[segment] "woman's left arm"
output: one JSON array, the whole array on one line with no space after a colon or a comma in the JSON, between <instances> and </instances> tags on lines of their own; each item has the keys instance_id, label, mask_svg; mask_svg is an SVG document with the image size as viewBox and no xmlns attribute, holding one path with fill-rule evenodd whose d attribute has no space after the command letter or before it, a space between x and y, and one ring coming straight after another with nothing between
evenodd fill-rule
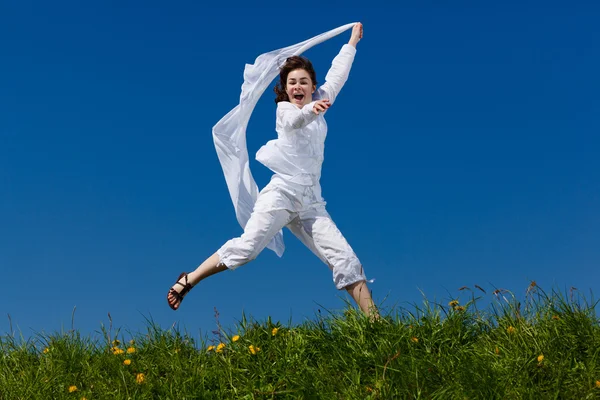
<instances>
[{"instance_id":1,"label":"woman's left arm","mask_svg":"<svg viewBox=\"0 0 600 400\"><path fill-rule=\"evenodd\" d=\"M350 45L356 48L356 46L360 40L363 36L363 28L362 23L359 22L354 25L352 32L351 37L348 43Z\"/></svg>"},{"instance_id":2,"label":"woman's left arm","mask_svg":"<svg viewBox=\"0 0 600 400\"><path fill-rule=\"evenodd\" d=\"M353 26L351 37L348 43L342 47L341 52L332 60L332 65L327 74L325 80L326 81L319 89L316 98L329 100L331 106L344 85L348 78L353 61L355 57L357 44L363 36L363 28L361 23L357 23Z\"/></svg>"}]
</instances>

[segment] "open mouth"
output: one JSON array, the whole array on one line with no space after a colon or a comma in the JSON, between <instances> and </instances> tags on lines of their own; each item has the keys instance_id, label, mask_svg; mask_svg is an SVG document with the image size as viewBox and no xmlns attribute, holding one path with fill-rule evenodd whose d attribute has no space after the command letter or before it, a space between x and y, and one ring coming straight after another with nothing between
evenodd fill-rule
<instances>
[{"instance_id":1,"label":"open mouth","mask_svg":"<svg viewBox=\"0 0 600 400\"><path fill-rule=\"evenodd\" d=\"M293 96L296 101L302 101L304 99L304 95L302 94L296 94Z\"/></svg>"}]
</instances>

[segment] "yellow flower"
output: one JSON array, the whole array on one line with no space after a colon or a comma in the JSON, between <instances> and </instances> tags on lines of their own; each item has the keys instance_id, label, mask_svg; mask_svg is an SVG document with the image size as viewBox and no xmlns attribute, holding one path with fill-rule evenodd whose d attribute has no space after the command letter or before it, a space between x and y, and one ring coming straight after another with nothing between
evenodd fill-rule
<instances>
[{"instance_id":1,"label":"yellow flower","mask_svg":"<svg viewBox=\"0 0 600 400\"><path fill-rule=\"evenodd\" d=\"M124 353L125 351L123 349L117 348L116 347L112 349L114 355L120 355Z\"/></svg>"},{"instance_id":2,"label":"yellow flower","mask_svg":"<svg viewBox=\"0 0 600 400\"><path fill-rule=\"evenodd\" d=\"M545 355L541 354L537 357L537 361L540 363L543 361L544 357L544 356Z\"/></svg>"},{"instance_id":3,"label":"yellow flower","mask_svg":"<svg viewBox=\"0 0 600 400\"><path fill-rule=\"evenodd\" d=\"M457 311L461 312L465 310L465 307L463 306L458 306L454 307L454 310Z\"/></svg>"},{"instance_id":4,"label":"yellow flower","mask_svg":"<svg viewBox=\"0 0 600 400\"><path fill-rule=\"evenodd\" d=\"M144 373L138 373L136 376L136 381L138 384L142 384L145 380L145 376Z\"/></svg>"},{"instance_id":5,"label":"yellow flower","mask_svg":"<svg viewBox=\"0 0 600 400\"><path fill-rule=\"evenodd\" d=\"M77 391L77 386L73 385L71 387L70 385L68 389L69 393L73 393L73 392Z\"/></svg>"},{"instance_id":6,"label":"yellow flower","mask_svg":"<svg viewBox=\"0 0 600 400\"><path fill-rule=\"evenodd\" d=\"M459 305L459 304L458 300L453 300L448 303L448 305L451 307L455 307Z\"/></svg>"},{"instance_id":7,"label":"yellow flower","mask_svg":"<svg viewBox=\"0 0 600 400\"><path fill-rule=\"evenodd\" d=\"M127 347L127 352L128 354L132 354L136 352L136 349L133 347L129 347L128 349Z\"/></svg>"},{"instance_id":8,"label":"yellow flower","mask_svg":"<svg viewBox=\"0 0 600 400\"><path fill-rule=\"evenodd\" d=\"M507 329L507 333L510 334L511 334L515 333L516 329L512 326L509 326Z\"/></svg>"},{"instance_id":9,"label":"yellow flower","mask_svg":"<svg viewBox=\"0 0 600 400\"><path fill-rule=\"evenodd\" d=\"M112 342L114 347L118 346L120 345L120 341L118 339L114 339L116 340L112 340L114 341Z\"/></svg>"},{"instance_id":10,"label":"yellow flower","mask_svg":"<svg viewBox=\"0 0 600 400\"><path fill-rule=\"evenodd\" d=\"M86 397L82 397L81 400L87 400L87 398Z\"/></svg>"},{"instance_id":11,"label":"yellow flower","mask_svg":"<svg viewBox=\"0 0 600 400\"><path fill-rule=\"evenodd\" d=\"M275 336L278 332L279 329L276 327L272 329L272 336Z\"/></svg>"},{"instance_id":12,"label":"yellow flower","mask_svg":"<svg viewBox=\"0 0 600 400\"><path fill-rule=\"evenodd\" d=\"M554 320L560 320L560 317L557 315L553 315L552 318Z\"/></svg>"},{"instance_id":13,"label":"yellow flower","mask_svg":"<svg viewBox=\"0 0 600 400\"><path fill-rule=\"evenodd\" d=\"M249 348L250 353L254 355L261 350L260 349L259 347L256 347L252 345L250 345Z\"/></svg>"},{"instance_id":14,"label":"yellow flower","mask_svg":"<svg viewBox=\"0 0 600 400\"><path fill-rule=\"evenodd\" d=\"M214 350L215 348L215 346L213 345L209 345L211 346L208 346L206 351L208 352Z\"/></svg>"},{"instance_id":15,"label":"yellow flower","mask_svg":"<svg viewBox=\"0 0 600 400\"><path fill-rule=\"evenodd\" d=\"M500 350L497 345L495 348L495 354L498 355L500 354Z\"/></svg>"},{"instance_id":16,"label":"yellow flower","mask_svg":"<svg viewBox=\"0 0 600 400\"><path fill-rule=\"evenodd\" d=\"M223 351L223 348L225 348L225 344L223 343L219 343L216 348L216 352L219 353Z\"/></svg>"},{"instance_id":17,"label":"yellow flower","mask_svg":"<svg viewBox=\"0 0 600 400\"><path fill-rule=\"evenodd\" d=\"M47 347L43 349L43 353L45 354L49 353L50 349Z\"/></svg>"},{"instance_id":18,"label":"yellow flower","mask_svg":"<svg viewBox=\"0 0 600 400\"><path fill-rule=\"evenodd\" d=\"M125 366L129 366L130 365L132 361L129 359L125 359L123 362L123 363Z\"/></svg>"},{"instance_id":19,"label":"yellow flower","mask_svg":"<svg viewBox=\"0 0 600 400\"><path fill-rule=\"evenodd\" d=\"M411 340L412 341L415 343L418 343L419 339L416 337L412 337Z\"/></svg>"},{"instance_id":20,"label":"yellow flower","mask_svg":"<svg viewBox=\"0 0 600 400\"><path fill-rule=\"evenodd\" d=\"M596 388L600 388L600 380L597 380L595 383Z\"/></svg>"},{"instance_id":21,"label":"yellow flower","mask_svg":"<svg viewBox=\"0 0 600 400\"><path fill-rule=\"evenodd\" d=\"M234 335L236 336L233 336L231 340L233 341L231 342L235 342L239 340L240 338L240 336L238 335Z\"/></svg>"}]
</instances>

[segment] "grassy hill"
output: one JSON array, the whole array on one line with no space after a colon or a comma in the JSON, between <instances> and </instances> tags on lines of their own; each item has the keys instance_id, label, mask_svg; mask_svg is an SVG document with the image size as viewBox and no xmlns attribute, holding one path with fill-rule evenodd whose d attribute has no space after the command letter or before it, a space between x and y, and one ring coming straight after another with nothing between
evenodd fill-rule
<instances>
[{"instance_id":1,"label":"grassy hill","mask_svg":"<svg viewBox=\"0 0 600 400\"><path fill-rule=\"evenodd\" d=\"M449 299L443 305L427 301L410 309L382 310L383 318L372 322L349 306L343 312L321 315L298 326L287 326L268 320L258 322L244 316L238 326L217 330L212 337L197 340L175 329L164 330L149 322L146 332L127 335L104 326L96 337L84 337L76 331L37 336L26 341L10 335L0 336L0 399L388 399L577 399L600 398L600 331L594 305L575 289L563 294L554 291L548 295L533 282L521 301L504 289L486 293L480 288L463 288L459 295L467 301Z\"/></svg>"}]
</instances>

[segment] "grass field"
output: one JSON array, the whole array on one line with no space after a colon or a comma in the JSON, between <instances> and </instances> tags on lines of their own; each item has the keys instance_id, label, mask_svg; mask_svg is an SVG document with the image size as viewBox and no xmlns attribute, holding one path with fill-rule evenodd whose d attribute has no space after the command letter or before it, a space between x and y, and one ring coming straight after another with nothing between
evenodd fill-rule
<instances>
[{"instance_id":1,"label":"grass field","mask_svg":"<svg viewBox=\"0 0 600 400\"><path fill-rule=\"evenodd\" d=\"M238 326L221 328L208 337L194 338L174 328L164 330L149 322L145 331L133 334L102 326L96 335L85 337L76 331L34 336L26 340L12 333L0 337L0 399L401 399L583 399L600 398L600 330L594 302L576 290L546 293L533 282L520 298L505 289L486 294L481 288L461 288L456 299L448 299L441 304L424 300L423 304L407 308L382 309L382 319L372 322L350 306L340 313L318 314L313 320L294 326L272 321L255 321L243 315Z\"/></svg>"}]
</instances>

